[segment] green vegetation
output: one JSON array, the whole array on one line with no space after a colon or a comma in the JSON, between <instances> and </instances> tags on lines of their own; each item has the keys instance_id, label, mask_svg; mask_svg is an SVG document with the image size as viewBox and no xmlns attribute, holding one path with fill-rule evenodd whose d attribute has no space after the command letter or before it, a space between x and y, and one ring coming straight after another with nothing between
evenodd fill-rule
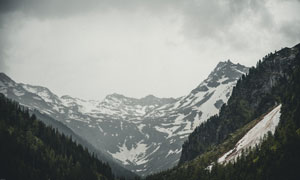
<instances>
[{"instance_id":1,"label":"green vegetation","mask_svg":"<svg viewBox=\"0 0 300 180\"><path fill-rule=\"evenodd\" d=\"M37 120L35 115L30 115L28 110L23 108L19 104L4 97L4 95L0 94L0 163L0 179L27 179L34 180L53 179L57 180L62 179L67 180L86 179L91 180L95 179L112 180L114 177L108 164L99 161L95 155L88 152L88 150L81 145L74 142L71 137L68 137L58 132L57 130L50 127L46 127L41 121Z\"/></svg>"}]
</instances>

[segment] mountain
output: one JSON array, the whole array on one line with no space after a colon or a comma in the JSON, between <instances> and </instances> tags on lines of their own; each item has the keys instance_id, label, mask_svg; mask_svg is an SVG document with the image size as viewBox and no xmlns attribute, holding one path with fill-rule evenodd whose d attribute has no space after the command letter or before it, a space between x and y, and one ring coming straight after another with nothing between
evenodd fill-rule
<instances>
[{"instance_id":1,"label":"mountain","mask_svg":"<svg viewBox=\"0 0 300 180\"><path fill-rule=\"evenodd\" d=\"M116 159L127 168L140 175L145 175L173 167L178 163L180 156L182 144L198 125L204 122L211 116L217 114L222 105L226 103L231 94L233 87L241 76L247 73L249 68L239 64L235 64L228 60L224 62L220 62L204 81L187 95L176 99L172 98L160 98L150 95L140 99L127 97L119 94L112 94L105 97L103 101L93 100L85 100L72 97L67 95L59 97L44 87L30 85L15 82L2 73L0 76L0 91L8 97L15 100L32 109L36 109L68 126L75 133L106 154Z\"/></svg>"},{"instance_id":2,"label":"mountain","mask_svg":"<svg viewBox=\"0 0 300 180\"><path fill-rule=\"evenodd\" d=\"M257 64L257 68L250 68L248 77L244 76L237 83L233 90L232 95L228 101L228 103L223 106L218 116L215 116L209 119L207 123L201 125L191 134L187 141L183 146L182 154L180 160L181 163L191 160L208 149L209 147L222 142L226 139L229 134L242 127L242 126L266 112L277 102L277 99L281 92L274 91L274 87L281 82L284 77L289 77L293 67L293 63L298 52L298 48L287 48L273 54L269 54L263 58L264 64L260 60Z\"/></svg>"},{"instance_id":3,"label":"mountain","mask_svg":"<svg viewBox=\"0 0 300 180\"><path fill-rule=\"evenodd\" d=\"M95 155L90 153L80 145L74 142L71 138L67 137L51 127L46 127L41 121L37 120L35 115L30 115L28 111L22 107L17 103L7 99L3 94L0 94L0 140L1 144L0 149L0 157L1 161L0 170L0 177L3 179L26 179L30 180L37 179L95 179L111 180L115 179L110 167L105 163L98 160Z\"/></svg>"},{"instance_id":4,"label":"mountain","mask_svg":"<svg viewBox=\"0 0 300 180\"><path fill-rule=\"evenodd\" d=\"M82 145L83 147L88 148L89 152L92 153L97 156L97 158L104 162L107 162L111 168L112 169L112 173L118 178L134 179L138 179L136 174L128 170L122 166L113 159L112 159L110 155L106 153L104 153L100 150L96 148L86 140L75 133L71 129L61 122L54 119L48 115L46 114L41 113L37 110L35 108L34 110L30 110L29 113L33 114L40 120L47 125L52 127L56 129L60 132L67 136L72 137L73 140L77 143Z\"/></svg>"},{"instance_id":5,"label":"mountain","mask_svg":"<svg viewBox=\"0 0 300 180\"><path fill-rule=\"evenodd\" d=\"M58 96L54 94L48 89L44 87L27 85L20 83L19 84L13 81L13 80L3 73L0 73L0 93L2 93L9 98L19 102L20 104L29 108L29 112L39 118L43 122L47 125L57 129L65 135L70 136L78 143L88 148L90 152L95 153L99 159L103 161L108 162L111 167L114 174L119 177L125 177L131 179L133 179L136 175L125 168L113 159L110 155L105 152L101 151L101 149L97 148L86 140L85 138L80 136L76 133L71 128L66 125L61 121L55 119L50 115L53 110L57 108L57 104L62 102Z\"/></svg>"},{"instance_id":6,"label":"mountain","mask_svg":"<svg viewBox=\"0 0 300 180\"><path fill-rule=\"evenodd\" d=\"M299 156L300 140L300 98L299 94L300 90L300 43L292 48L284 48L277 52L268 54L262 60L258 61L256 68L253 67L249 69L249 74L243 76L237 83L228 102L221 107L219 114L211 117L204 123L197 127L194 132L189 135L188 140L184 143L181 157L179 165L169 170L146 177L147 180L188 179L186 180L207 179L298 179L300 178L299 168L300 154Z\"/></svg>"}]
</instances>

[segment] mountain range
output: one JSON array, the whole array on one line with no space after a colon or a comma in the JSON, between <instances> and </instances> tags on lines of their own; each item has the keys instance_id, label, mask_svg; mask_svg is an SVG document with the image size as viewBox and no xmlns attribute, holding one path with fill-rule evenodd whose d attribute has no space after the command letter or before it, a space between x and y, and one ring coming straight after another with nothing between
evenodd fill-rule
<instances>
[{"instance_id":1,"label":"mountain range","mask_svg":"<svg viewBox=\"0 0 300 180\"><path fill-rule=\"evenodd\" d=\"M48 88L15 82L4 73L0 73L0 138L3 145L0 149L1 158L7 165L1 164L0 176L16 179L24 178L29 179L62 179L66 178L71 179L140 179L136 174L143 176L147 180L158 180L237 179L262 179L299 179L300 118L300 44L290 48L286 48L270 53L257 62L256 67L249 68L239 64L235 64L230 61L220 62L207 78L188 94L178 98L160 98L150 95L140 99L127 97L117 93L106 96L103 100L86 100L65 95L60 97L52 92ZM18 173L14 173L14 163Z\"/></svg>"},{"instance_id":2,"label":"mountain range","mask_svg":"<svg viewBox=\"0 0 300 180\"><path fill-rule=\"evenodd\" d=\"M249 68L239 64L234 64L230 60L219 63L209 76L187 95L179 98L160 98L150 95L140 99L127 97L120 94L112 94L107 96L102 100L86 100L65 95L60 97L45 87L30 85L16 82L3 73L0 74L0 90L5 96L18 102L32 111L39 114L41 119L51 119L56 120L66 126L85 142L91 145L101 154L112 163L117 163L137 174L144 176L174 167L179 161L183 144L191 133L201 124L207 121L208 118L217 114L223 104L227 103L233 88L241 77L249 72ZM112 166L114 172L121 166ZM50 125L56 121L47 121Z\"/></svg>"}]
</instances>

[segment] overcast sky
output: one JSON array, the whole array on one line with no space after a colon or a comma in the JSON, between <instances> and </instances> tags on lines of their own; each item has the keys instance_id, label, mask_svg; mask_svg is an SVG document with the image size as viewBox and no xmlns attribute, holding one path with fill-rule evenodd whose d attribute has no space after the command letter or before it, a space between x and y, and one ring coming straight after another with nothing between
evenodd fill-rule
<instances>
[{"instance_id":1,"label":"overcast sky","mask_svg":"<svg viewBox=\"0 0 300 180\"><path fill-rule=\"evenodd\" d=\"M161 97L177 97L187 94L201 82L219 62L229 59L236 63L252 66L266 54L287 46L291 47L300 42L300 0L294 0L63 0L0 0L0 71L4 72L18 82L45 86L58 95L68 94L72 96L88 99L102 99L108 94L119 93L132 97L141 97L151 94Z\"/></svg>"}]
</instances>

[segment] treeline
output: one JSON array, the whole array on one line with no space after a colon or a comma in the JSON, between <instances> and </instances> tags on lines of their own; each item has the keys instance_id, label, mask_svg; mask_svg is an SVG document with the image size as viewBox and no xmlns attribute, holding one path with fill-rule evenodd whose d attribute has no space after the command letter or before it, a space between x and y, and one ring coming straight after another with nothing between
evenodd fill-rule
<instances>
[{"instance_id":1,"label":"treeline","mask_svg":"<svg viewBox=\"0 0 300 180\"><path fill-rule=\"evenodd\" d=\"M217 157L213 157L211 152L207 152L210 149L209 144L203 144L203 149L207 151L192 161L183 164L170 170L146 177L147 180L181 180L179 179L191 180L251 180L255 179L260 180L280 180L284 179L293 180L300 179L300 155L299 151L300 147L300 62L300 44L293 48L298 52L291 55L291 49L284 49L278 52L281 58L289 58L295 55L291 64L290 59L278 62L276 67L275 54L270 54L257 64L257 68L251 68L248 77L252 74L261 74L273 72L281 68L282 69L276 72L282 76L271 89L270 100L262 103L268 103L272 104L275 101L282 104L280 122L276 130L274 135L269 134L261 145L242 154L237 161L225 165L221 165L216 162ZM240 80L233 94L238 94L243 92L238 91L238 87L245 83L249 88L260 85L259 81L262 81L263 75L258 80L256 85L254 80L251 84L245 76ZM235 121L226 120L227 126L235 126L230 123ZM281 63L287 63L288 69L284 70ZM261 84L261 88L266 92L267 86ZM212 163L214 164L211 171L207 167ZM214 131L219 131L221 128L216 125ZM240 103L238 100L236 108ZM271 83L269 80L265 83ZM241 122L246 119L240 119ZM197 142L193 145L197 146ZM211 162L213 158L215 162ZM219 117L213 117L213 119Z\"/></svg>"},{"instance_id":2,"label":"treeline","mask_svg":"<svg viewBox=\"0 0 300 180\"><path fill-rule=\"evenodd\" d=\"M91 180L95 179L112 180L114 179L111 169L107 163L104 163L97 159L96 155L90 154L88 150L81 145L73 142L72 138L58 132L57 130L47 126L37 119L35 115L30 115L29 111L21 106L19 104L8 99L2 94L0 94L0 179L15 180L21 179L40 180L47 179L60 180L67 180L86 179Z\"/></svg>"}]
</instances>

